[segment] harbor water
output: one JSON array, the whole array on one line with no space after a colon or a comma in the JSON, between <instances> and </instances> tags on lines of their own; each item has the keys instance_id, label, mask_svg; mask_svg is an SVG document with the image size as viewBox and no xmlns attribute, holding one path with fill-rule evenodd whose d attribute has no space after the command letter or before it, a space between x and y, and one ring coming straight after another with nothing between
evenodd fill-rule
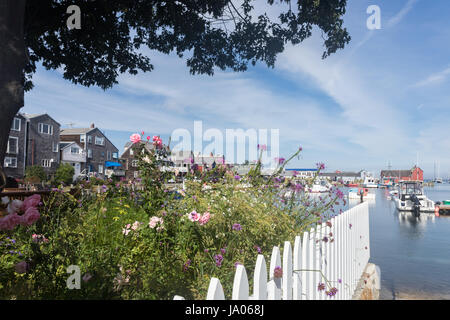
<instances>
[{"instance_id":1,"label":"harbor water","mask_svg":"<svg viewBox=\"0 0 450 320\"><path fill-rule=\"evenodd\" d=\"M381 270L381 286L380 299L386 300L399 299L450 299L450 216L435 217L434 214L423 214L418 218L413 217L410 213L400 213L396 209L393 201L388 198L389 195L387 189L370 189L376 193L376 200L369 201L370 219L370 236L371 262L379 266ZM450 184L444 184L433 187L427 187L423 190L429 199L436 201L450 200ZM350 201L347 206L351 207L359 203L359 201Z\"/></svg>"}]
</instances>

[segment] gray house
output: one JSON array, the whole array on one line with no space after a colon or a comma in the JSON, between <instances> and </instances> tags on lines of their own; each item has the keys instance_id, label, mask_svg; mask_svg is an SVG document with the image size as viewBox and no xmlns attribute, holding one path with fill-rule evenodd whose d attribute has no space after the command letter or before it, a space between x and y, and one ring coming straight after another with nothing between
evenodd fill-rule
<instances>
[{"instance_id":1,"label":"gray house","mask_svg":"<svg viewBox=\"0 0 450 320\"><path fill-rule=\"evenodd\" d=\"M14 118L11 127L7 147L4 163L4 171L7 176L19 179L23 178L25 170L26 156L26 137L27 119L23 115L19 113Z\"/></svg>"},{"instance_id":2,"label":"gray house","mask_svg":"<svg viewBox=\"0 0 450 320\"><path fill-rule=\"evenodd\" d=\"M105 177L105 162L110 161L118 162L118 150L109 139L105 136L101 130L97 128L93 124L88 128L74 128L62 129L60 133L60 138L61 142L73 142L82 147L86 155L86 161L82 163L80 168L82 173L93 174L103 178Z\"/></svg>"},{"instance_id":3,"label":"gray house","mask_svg":"<svg viewBox=\"0 0 450 320\"><path fill-rule=\"evenodd\" d=\"M7 148L4 165L6 174L11 177L20 179L24 177L26 167L36 165L42 166L49 177L54 174L59 165L59 138L60 124L47 114L32 114L18 113L12 123Z\"/></svg>"}]
</instances>

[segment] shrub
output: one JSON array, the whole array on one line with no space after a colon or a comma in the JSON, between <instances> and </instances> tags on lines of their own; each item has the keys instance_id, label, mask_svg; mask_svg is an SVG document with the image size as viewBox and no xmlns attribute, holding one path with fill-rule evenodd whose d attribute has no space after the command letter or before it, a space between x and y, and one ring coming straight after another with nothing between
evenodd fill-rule
<instances>
[{"instance_id":1,"label":"shrub","mask_svg":"<svg viewBox=\"0 0 450 320\"><path fill-rule=\"evenodd\" d=\"M67 185L71 184L73 182L73 178L75 171L72 165L71 165L67 163L65 164L60 164L57 170L56 170L54 179L57 184L62 183L66 184Z\"/></svg>"},{"instance_id":2,"label":"shrub","mask_svg":"<svg viewBox=\"0 0 450 320\"><path fill-rule=\"evenodd\" d=\"M223 164L203 172L194 170L186 177L186 189L170 189L166 182L173 178L173 173L159 170L169 152L154 138L155 149L145 148L145 144L140 144L141 152L137 152L143 189L138 191L134 186L108 179L87 181L78 184L72 194L57 188L40 208L41 219L32 226L22 226L0 234L0 243L6 243L6 237L14 239L14 249L24 256L12 258L9 252L11 244L0 251L0 298L91 299L172 299L175 294L194 299L204 299L211 276L220 278L226 294L231 295L234 272L237 264L254 265L259 252L269 259L272 247L294 237L310 226L325 219L341 195L337 193L330 193L327 198L313 199L304 191L313 180L305 181L305 185L295 184L278 176L286 161L273 176L264 179L260 173L261 166L259 162L248 176L238 176ZM67 268L71 264L80 268L82 278L80 291L67 289ZM25 273L18 273L14 267L25 259L28 267ZM99 193L92 191L92 185L101 185ZM251 273L247 276L251 282L253 277Z\"/></svg>"},{"instance_id":3,"label":"shrub","mask_svg":"<svg viewBox=\"0 0 450 320\"><path fill-rule=\"evenodd\" d=\"M29 182L36 183L43 182L47 180L47 175L45 171L42 166L37 165L33 165L33 166L26 167L25 173L25 177Z\"/></svg>"}]
</instances>

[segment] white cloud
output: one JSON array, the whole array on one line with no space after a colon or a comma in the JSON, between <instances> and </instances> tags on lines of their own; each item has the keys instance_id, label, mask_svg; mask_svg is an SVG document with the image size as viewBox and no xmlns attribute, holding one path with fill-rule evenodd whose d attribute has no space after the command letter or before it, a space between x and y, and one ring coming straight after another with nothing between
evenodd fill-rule
<instances>
[{"instance_id":1,"label":"white cloud","mask_svg":"<svg viewBox=\"0 0 450 320\"><path fill-rule=\"evenodd\" d=\"M414 6L417 2L419 0L408 0L407 2L397 14L389 19L387 23L387 27L390 28L394 27L396 25L401 22L407 14L407 13L411 11Z\"/></svg>"},{"instance_id":2,"label":"white cloud","mask_svg":"<svg viewBox=\"0 0 450 320\"><path fill-rule=\"evenodd\" d=\"M450 67L447 68L441 71L430 75L426 78L420 81L413 85L413 87L422 87L435 85L439 84L443 82L447 79L450 74Z\"/></svg>"}]
</instances>

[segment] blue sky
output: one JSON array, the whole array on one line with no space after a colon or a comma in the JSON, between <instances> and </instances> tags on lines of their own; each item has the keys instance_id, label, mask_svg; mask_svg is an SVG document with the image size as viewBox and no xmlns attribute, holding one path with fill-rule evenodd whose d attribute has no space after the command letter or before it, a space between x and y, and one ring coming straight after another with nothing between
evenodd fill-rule
<instances>
[{"instance_id":1,"label":"blue sky","mask_svg":"<svg viewBox=\"0 0 450 320\"><path fill-rule=\"evenodd\" d=\"M122 75L114 88L106 91L94 87L88 88L74 85L63 79L59 71L50 71L40 68L34 76L35 89L26 94L24 112L33 113L47 112L65 128L71 122L76 127L86 127L93 123L104 131L121 152L131 133L145 131L146 135L161 135L165 141L175 128L185 128L193 132L193 120L202 120L204 128L228 129L280 129L280 155L287 157L299 147L303 146L302 156L291 163L289 167L314 167L317 162L324 162L328 171L365 169L378 174L390 162L393 169L408 169L418 161L428 178L434 177L434 164L439 162L441 176L447 178L450 173L450 138L448 124L450 117L450 25L448 18L450 3L446 0L359 0L349 2L344 20L352 39L346 48L322 61L322 40L318 32L295 48L290 46L278 57L274 70L260 63L243 73L222 72L218 70L214 77L190 75L184 60L171 55L148 52L156 69L152 72L135 76ZM381 8L381 30L367 30L367 7L374 4ZM275 13L273 8L268 7L271 14Z\"/></svg>"}]
</instances>

